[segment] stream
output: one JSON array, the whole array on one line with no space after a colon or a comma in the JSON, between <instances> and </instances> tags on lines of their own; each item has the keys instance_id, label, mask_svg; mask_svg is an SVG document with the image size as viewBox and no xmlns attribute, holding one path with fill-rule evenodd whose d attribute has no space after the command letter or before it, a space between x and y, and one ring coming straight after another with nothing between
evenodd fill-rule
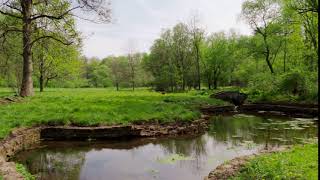
<instances>
[{"instance_id":1,"label":"stream","mask_svg":"<svg viewBox=\"0 0 320 180\"><path fill-rule=\"evenodd\" d=\"M227 116L216 116L211 118L208 132L201 135L190 137L164 138L150 138L128 139L101 141L92 141L80 142L47 141L41 142L41 148L20 152L12 160L25 165L29 171L39 179L48 180L103 180L107 179L114 180L149 180L153 179L170 180L190 180L203 179L212 170L226 160L230 160L238 156L251 154L263 149L269 149L275 147L300 143L304 143L318 136L318 119L310 119L266 116L257 116L245 114L238 114Z\"/></svg>"}]
</instances>

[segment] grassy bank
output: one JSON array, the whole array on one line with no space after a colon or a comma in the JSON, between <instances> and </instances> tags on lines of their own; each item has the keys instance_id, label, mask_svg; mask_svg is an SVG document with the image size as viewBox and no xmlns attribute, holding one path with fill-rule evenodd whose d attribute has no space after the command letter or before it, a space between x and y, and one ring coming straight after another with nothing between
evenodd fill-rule
<instances>
[{"instance_id":1,"label":"grassy bank","mask_svg":"<svg viewBox=\"0 0 320 180\"><path fill-rule=\"evenodd\" d=\"M16 164L16 168L17 172L18 172L23 176L25 180L36 180L36 178L30 173L28 171L24 165L20 164Z\"/></svg>"},{"instance_id":2,"label":"grassy bank","mask_svg":"<svg viewBox=\"0 0 320 180\"><path fill-rule=\"evenodd\" d=\"M194 91L187 93L182 93L162 94L157 92L153 92L146 89L139 89L135 91L127 90L123 90L118 92L111 89L47 89L46 92L38 93L33 97L25 98L23 102L0 105L0 138L5 137L14 127L29 126L43 124L55 124L60 125L64 124L83 125L99 125L122 124L126 124L141 120L148 120L171 121L180 120L185 121L197 119L200 115L198 106L205 104L225 104L225 102L209 98L206 94L202 95Z\"/></svg>"},{"instance_id":3,"label":"grassy bank","mask_svg":"<svg viewBox=\"0 0 320 180\"><path fill-rule=\"evenodd\" d=\"M295 147L289 151L270 154L259 156L249 161L236 177L232 178L234 180L260 179L280 179L300 179L311 180L318 179L318 144L309 144L305 145L300 145Z\"/></svg>"}]
</instances>

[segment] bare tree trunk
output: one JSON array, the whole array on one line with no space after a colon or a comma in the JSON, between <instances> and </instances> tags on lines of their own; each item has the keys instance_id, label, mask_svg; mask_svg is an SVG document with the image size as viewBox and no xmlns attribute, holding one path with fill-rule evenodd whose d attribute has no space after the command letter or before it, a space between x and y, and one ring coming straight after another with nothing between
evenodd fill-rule
<instances>
[{"instance_id":1,"label":"bare tree trunk","mask_svg":"<svg viewBox=\"0 0 320 180\"><path fill-rule=\"evenodd\" d=\"M273 75L274 71L272 65L270 61L270 51L269 46L267 41L267 37L266 34L261 34L263 35L263 39L266 47L265 46L266 50L265 55L265 59L270 70Z\"/></svg>"},{"instance_id":2,"label":"bare tree trunk","mask_svg":"<svg viewBox=\"0 0 320 180\"><path fill-rule=\"evenodd\" d=\"M40 76L39 78L39 82L40 92L43 92L44 86L44 62L43 55L40 60L39 69Z\"/></svg>"},{"instance_id":3,"label":"bare tree trunk","mask_svg":"<svg viewBox=\"0 0 320 180\"><path fill-rule=\"evenodd\" d=\"M23 0L21 2L23 18L23 74L21 87L20 96L24 97L27 96L32 96L34 95L33 86L32 73L33 69L32 64L32 59L31 54L32 56L31 47L31 30L32 32L31 26L31 22L32 4L32 0Z\"/></svg>"},{"instance_id":4,"label":"bare tree trunk","mask_svg":"<svg viewBox=\"0 0 320 180\"><path fill-rule=\"evenodd\" d=\"M185 76L183 72L182 85L182 90L185 91Z\"/></svg>"},{"instance_id":5,"label":"bare tree trunk","mask_svg":"<svg viewBox=\"0 0 320 180\"><path fill-rule=\"evenodd\" d=\"M267 47L266 58L265 59L269 68L271 73L273 74L274 72L272 65L270 61L270 52L268 48Z\"/></svg>"},{"instance_id":6,"label":"bare tree trunk","mask_svg":"<svg viewBox=\"0 0 320 180\"><path fill-rule=\"evenodd\" d=\"M120 83L116 82L116 90L119 91L119 84Z\"/></svg>"},{"instance_id":7,"label":"bare tree trunk","mask_svg":"<svg viewBox=\"0 0 320 180\"><path fill-rule=\"evenodd\" d=\"M214 89L217 89L218 83L218 81L216 77L215 79L214 77L213 82Z\"/></svg>"},{"instance_id":8,"label":"bare tree trunk","mask_svg":"<svg viewBox=\"0 0 320 180\"><path fill-rule=\"evenodd\" d=\"M285 40L285 44L284 53L283 66L283 71L286 72L286 65L287 51L287 40Z\"/></svg>"},{"instance_id":9,"label":"bare tree trunk","mask_svg":"<svg viewBox=\"0 0 320 180\"><path fill-rule=\"evenodd\" d=\"M207 79L208 88L210 91L211 87L211 79L209 75L208 74Z\"/></svg>"},{"instance_id":10,"label":"bare tree trunk","mask_svg":"<svg viewBox=\"0 0 320 180\"><path fill-rule=\"evenodd\" d=\"M200 71L200 63L199 48L197 44L196 47L196 53L197 67L197 76L198 86L198 90L202 89L201 88L201 84Z\"/></svg>"},{"instance_id":11,"label":"bare tree trunk","mask_svg":"<svg viewBox=\"0 0 320 180\"><path fill-rule=\"evenodd\" d=\"M41 92L43 92L44 88L44 78L41 72L39 79L40 91Z\"/></svg>"}]
</instances>

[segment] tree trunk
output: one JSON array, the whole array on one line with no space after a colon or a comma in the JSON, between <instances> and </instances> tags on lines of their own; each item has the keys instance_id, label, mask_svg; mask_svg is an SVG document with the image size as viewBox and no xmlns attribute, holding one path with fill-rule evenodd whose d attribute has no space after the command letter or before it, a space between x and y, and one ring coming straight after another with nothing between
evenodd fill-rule
<instances>
[{"instance_id":1,"label":"tree trunk","mask_svg":"<svg viewBox=\"0 0 320 180\"><path fill-rule=\"evenodd\" d=\"M40 92L43 92L44 86L44 78L42 74L40 74L39 82L40 88Z\"/></svg>"},{"instance_id":2,"label":"tree trunk","mask_svg":"<svg viewBox=\"0 0 320 180\"><path fill-rule=\"evenodd\" d=\"M209 91L211 88L211 79L208 75L207 79L208 87Z\"/></svg>"},{"instance_id":3,"label":"tree trunk","mask_svg":"<svg viewBox=\"0 0 320 180\"><path fill-rule=\"evenodd\" d=\"M214 77L213 82L214 89L217 89L217 82L218 84L216 77L215 79Z\"/></svg>"},{"instance_id":4,"label":"tree trunk","mask_svg":"<svg viewBox=\"0 0 320 180\"><path fill-rule=\"evenodd\" d=\"M119 84L120 83L116 82L116 90L119 91Z\"/></svg>"},{"instance_id":5,"label":"tree trunk","mask_svg":"<svg viewBox=\"0 0 320 180\"><path fill-rule=\"evenodd\" d=\"M198 90L202 89L201 88L201 84L200 71L200 63L199 48L197 44L196 47L196 53L197 67L197 76L198 86Z\"/></svg>"},{"instance_id":6,"label":"tree trunk","mask_svg":"<svg viewBox=\"0 0 320 180\"><path fill-rule=\"evenodd\" d=\"M269 48L267 48L266 57L266 59L265 59L270 70L273 75L274 71L272 65L270 61L270 52Z\"/></svg>"},{"instance_id":7,"label":"tree trunk","mask_svg":"<svg viewBox=\"0 0 320 180\"><path fill-rule=\"evenodd\" d=\"M264 42L266 47L265 46L266 50L265 55L265 59L270 70L273 75L274 71L272 65L270 61L270 51L269 46L267 40L267 36L266 34L262 34Z\"/></svg>"},{"instance_id":8,"label":"tree trunk","mask_svg":"<svg viewBox=\"0 0 320 180\"><path fill-rule=\"evenodd\" d=\"M40 74L39 81L40 92L43 92L44 86L44 62L43 55L40 60L39 71Z\"/></svg>"},{"instance_id":9,"label":"tree trunk","mask_svg":"<svg viewBox=\"0 0 320 180\"><path fill-rule=\"evenodd\" d=\"M32 4L32 0L23 0L21 2L23 18L23 74L21 87L20 96L25 97L34 95L33 87L32 72L33 72L32 59L31 54L32 56L31 47L31 32L32 34L31 23Z\"/></svg>"},{"instance_id":10,"label":"tree trunk","mask_svg":"<svg viewBox=\"0 0 320 180\"><path fill-rule=\"evenodd\" d=\"M185 91L185 77L183 72L182 85L182 90Z\"/></svg>"},{"instance_id":11,"label":"tree trunk","mask_svg":"<svg viewBox=\"0 0 320 180\"><path fill-rule=\"evenodd\" d=\"M284 53L283 66L283 70L285 74L286 71L286 65L287 51L287 41L285 38L285 44Z\"/></svg>"}]
</instances>

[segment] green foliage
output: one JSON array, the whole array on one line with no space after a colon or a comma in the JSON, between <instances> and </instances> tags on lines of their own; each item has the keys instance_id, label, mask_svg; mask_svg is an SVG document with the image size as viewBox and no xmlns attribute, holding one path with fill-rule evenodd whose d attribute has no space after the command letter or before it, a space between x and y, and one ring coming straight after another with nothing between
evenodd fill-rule
<instances>
[{"instance_id":1,"label":"green foliage","mask_svg":"<svg viewBox=\"0 0 320 180\"><path fill-rule=\"evenodd\" d=\"M297 70L295 71L291 71L287 73L280 75L273 75L269 73L261 73L257 74L249 79L249 83L247 88L244 88L244 91L249 94L249 99L252 101L272 101L295 102L316 102L318 98L318 89L317 74L312 72L308 73Z\"/></svg>"},{"instance_id":2,"label":"green foliage","mask_svg":"<svg viewBox=\"0 0 320 180\"><path fill-rule=\"evenodd\" d=\"M83 125L92 126L118 124L129 124L134 122L143 120L150 121L154 120L162 122L184 121L188 121L196 119L200 117L200 113L198 107L205 104L225 104L224 102L210 98L206 95L195 95L192 93L163 94L142 89L138 89L134 92L128 89L119 91L115 91L111 89L49 89L42 93L36 93L35 97L27 98L22 102L5 105L0 105L0 138L4 137L14 128L24 126L28 126L48 124L55 125Z\"/></svg>"},{"instance_id":3,"label":"green foliage","mask_svg":"<svg viewBox=\"0 0 320 180\"><path fill-rule=\"evenodd\" d=\"M280 91L281 91L295 95L303 95L307 93L307 84L306 79L301 72L294 71L283 75L283 77L280 82L279 85Z\"/></svg>"},{"instance_id":4,"label":"green foliage","mask_svg":"<svg viewBox=\"0 0 320 180\"><path fill-rule=\"evenodd\" d=\"M249 161L247 165L234 177L231 179L236 180L259 179L293 179L301 179L310 180L317 179L318 175L318 144L308 144L302 146L300 145L293 148L293 149L286 152L281 152L259 156Z\"/></svg>"},{"instance_id":5,"label":"green foliage","mask_svg":"<svg viewBox=\"0 0 320 180\"><path fill-rule=\"evenodd\" d=\"M35 176L34 176L28 172L28 170L23 166L25 165L20 164L16 164L16 170L23 176L25 180L34 180L36 179Z\"/></svg>"}]
</instances>

